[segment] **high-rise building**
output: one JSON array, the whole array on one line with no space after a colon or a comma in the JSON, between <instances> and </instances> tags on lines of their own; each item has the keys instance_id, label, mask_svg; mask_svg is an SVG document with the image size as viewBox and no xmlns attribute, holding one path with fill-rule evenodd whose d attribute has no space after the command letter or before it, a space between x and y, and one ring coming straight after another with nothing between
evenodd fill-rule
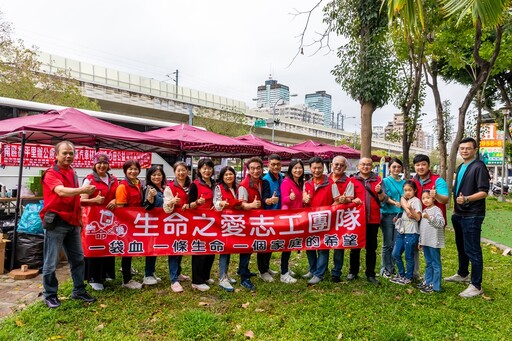
<instances>
[{"instance_id":1,"label":"high-rise building","mask_svg":"<svg viewBox=\"0 0 512 341\"><path fill-rule=\"evenodd\" d=\"M403 132L404 128L404 115L401 113L395 113L393 117L393 121L388 123L388 124L385 128L385 136L387 137L394 133L400 136ZM425 148L425 133L422 129L422 125L419 123L417 123L415 131L415 138L412 144L412 146L420 148Z\"/></svg>"},{"instance_id":2,"label":"high-rise building","mask_svg":"<svg viewBox=\"0 0 512 341\"><path fill-rule=\"evenodd\" d=\"M257 108L269 108L275 105L281 98L282 102L277 104L282 104L286 105L290 103L289 102L290 95L288 86L278 83L277 80L273 80L270 75L270 78L265 81L265 85L258 86L257 91Z\"/></svg>"},{"instance_id":3,"label":"high-rise building","mask_svg":"<svg viewBox=\"0 0 512 341\"><path fill-rule=\"evenodd\" d=\"M324 121L323 123L325 127L331 127L331 113L332 99L331 95L327 94L326 91L317 91L314 93L306 94L305 99L305 103L308 108L314 108L318 110L323 113L324 117Z\"/></svg>"}]
</instances>

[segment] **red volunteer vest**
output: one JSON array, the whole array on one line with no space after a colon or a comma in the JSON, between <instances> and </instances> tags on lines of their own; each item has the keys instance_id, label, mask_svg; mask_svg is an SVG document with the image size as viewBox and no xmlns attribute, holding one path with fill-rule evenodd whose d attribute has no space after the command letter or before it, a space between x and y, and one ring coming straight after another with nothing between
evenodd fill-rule
<instances>
[{"instance_id":1,"label":"red volunteer vest","mask_svg":"<svg viewBox=\"0 0 512 341\"><path fill-rule=\"evenodd\" d=\"M94 172L86 176L86 179L90 181L90 184L96 186L96 190L93 194L88 197L93 198L99 195L100 190L105 199L103 205L106 206L111 200L115 199L116 190L119 184L118 179L114 176L108 173L108 184L101 180L97 174Z\"/></svg>"},{"instance_id":2,"label":"red volunteer vest","mask_svg":"<svg viewBox=\"0 0 512 341\"><path fill-rule=\"evenodd\" d=\"M205 182L200 180L201 179L197 179L193 181L196 185L198 190L197 196L198 200L201 196L205 199L205 202L197 207L199 209L211 209L213 205L213 191Z\"/></svg>"},{"instance_id":3,"label":"red volunteer vest","mask_svg":"<svg viewBox=\"0 0 512 341\"><path fill-rule=\"evenodd\" d=\"M119 183L124 185L127 191L127 202L124 207L141 207L142 205L142 195L141 182L140 182L136 185L135 185L130 181L125 178Z\"/></svg>"}]
</instances>

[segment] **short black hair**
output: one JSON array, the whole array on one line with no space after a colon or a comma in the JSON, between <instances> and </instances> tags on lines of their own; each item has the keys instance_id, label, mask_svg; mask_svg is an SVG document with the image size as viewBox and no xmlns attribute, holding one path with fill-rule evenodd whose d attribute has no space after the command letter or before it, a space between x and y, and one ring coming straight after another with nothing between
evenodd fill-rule
<instances>
[{"instance_id":1,"label":"short black hair","mask_svg":"<svg viewBox=\"0 0 512 341\"><path fill-rule=\"evenodd\" d=\"M275 160L281 161L281 156L277 154L272 154L268 157L268 161Z\"/></svg>"},{"instance_id":2,"label":"short black hair","mask_svg":"<svg viewBox=\"0 0 512 341\"><path fill-rule=\"evenodd\" d=\"M391 158L389 162L389 166L390 166L394 163L395 163L399 164L403 169L403 162L399 159L395 157L393 158Z\"/></svg>"},{"instance_id":3,"label":"short black hair","mask_svg":"<svg viewBox=\"0 0 512 341\"><path fill-rule=\"evenodd\" d=\"M413 165L414 164L425 161L430 165L430 160L428 156L424 154L418 154L414 157L413 161Z\"/></svg>"},{"instance_id":4,"label":"short black hair","mask_svg":"<svg viewBox=\"0 0 512 341\"><path fill-rule=\"evenodd\" d=\"M261 158L259 157L252 157L247 161L246 166L246 168L249 169L249 166L250 164L255 162L260 164L261 167L263 167L263 162Z\"/></svg>"},{"instance_id":5,"label":"short black hair","mask_svg":"<svg viewBox=\"0 0 512 341\"><path fill-rule=\"evenodd\" d=\"M141 166L138 160L134 160L134 159L132 160L127 160L123 165L123 171L126 176L127 169L128 170L131 166L135 166L138 170L140 174L141 168Z\"/></svg>"},{"instance_id":6,"label":"short black hair","mask_svg":"<svg viewBox=\"0 0 512 341\"><path fill-rule=\"evenodd\" d=\"M477 149L477 143L475 139L471 137L467 137L463 139L459 142L459 145L465 143L471 143L473 144L473 148Z\"/></svg>"},{"instance_id":7,"label":"short black hair","mask_svg":"<svg viewBox=\"0 0 512 341\"><path fill-rule=\"evenodd\" d=\"M324 165L323 161L321 157L316 156L311 158L310 158L308 162L310 165L314 163L322 163L320 164Z\"/></svg>"}]
</instances>

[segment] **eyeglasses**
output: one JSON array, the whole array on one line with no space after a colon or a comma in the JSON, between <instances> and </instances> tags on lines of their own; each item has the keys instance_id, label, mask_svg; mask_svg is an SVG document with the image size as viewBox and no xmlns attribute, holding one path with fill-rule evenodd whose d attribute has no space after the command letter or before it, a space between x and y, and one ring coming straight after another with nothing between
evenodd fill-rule
<instances>
[{"instance_id":1,"label":"eyeglasses","mask_svg":"<svg viewBox=\"0 0 512 341\"><path fill-rule=\"evenodd\" d=\"M473 147L459 147L459 150L462 151L470 151L474 149Z\"/></svg>"},{"instance_id":2,"label":"eyeglasses","mask_svg":"<svg viewBox=\"0 0 512 341\"><path fill-rule=\"evenodd\" d=\"M372 164L370 163L364 163L360 164L362 167L372 167Z\"/></svg>"},{"instance_id":3,"label":"eyeglasses","mask_svg":"<svg viewBox=\"0 0 512 341\"><path fill-rule=\"evenodd\" d=\"M344 167L347 166L343 163L333 163L333 166L336 167Z\"/></svg>"}]
</instances>

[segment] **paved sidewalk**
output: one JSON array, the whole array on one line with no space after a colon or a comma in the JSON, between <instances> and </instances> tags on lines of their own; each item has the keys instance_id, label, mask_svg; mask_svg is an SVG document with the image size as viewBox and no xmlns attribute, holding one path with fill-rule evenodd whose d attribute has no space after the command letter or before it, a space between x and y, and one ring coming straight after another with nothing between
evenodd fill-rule
<instances>
[{"instance_id":1,"label":"paved sidewalk","mask_svg":"<svg viewBox=\"0 0 512 341\"><path fill-rule=\"evenodd\" d=\"M1 275L0 276L0 320L15 312L22 310L28 305L38 301L42 300L42 275L40 274L33 278L25 280L14 280L6 273ZM59 263L57 270L57 277L59 282L66 281L70 276L69 266L66 261Z\"/></svg>"}]
</instances>

